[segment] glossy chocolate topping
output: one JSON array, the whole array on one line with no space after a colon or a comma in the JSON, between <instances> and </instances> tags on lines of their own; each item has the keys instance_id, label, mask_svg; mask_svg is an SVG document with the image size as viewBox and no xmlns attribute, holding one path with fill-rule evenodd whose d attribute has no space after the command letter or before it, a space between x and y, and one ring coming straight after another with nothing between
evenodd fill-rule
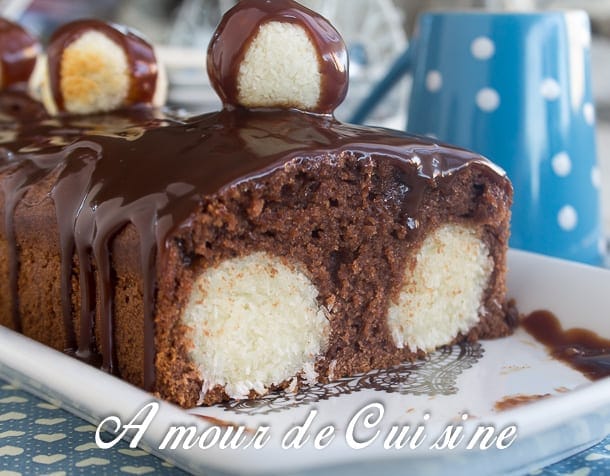
<instances>
[{"instance_id":1,"label":"glossy chocolate topping","mask_svg":"<svg viewBox=\"0 0 610 476\"><path fill-rule=\"evenodd\" d=\"M47 50L50 86L58 110L64 110L64 100L61 89L61 62L64 50L72 43L88 31L96 31L105 35L123 49L128 61L130 73L130 88L126 100L126 105L142 103L150 103L154 97L158 72L158 67L153 47L133 31L118 25L109 24L95 19L89 19L68 23L57 30L51 38Z\"/></svg>"},{"instance_id":2,"label":"glossy chocolate topping","mask_svg":"<svg viewBox=\"0 0 610 476\"><path fill-rule=\"evenodd\" d=\"M550 354L555 358L566 363L592 380L596 380L610 376L610 339L605 339L589 330L577 328L564 330L556 316L547 311L539 310L530 314L521 322L526 331L547 347Z\"/></svg>"},{"instance_id":3,"label":"glossy chocolate topping","mask_svg":"<svg viewBox=\"0 0 610 476\"><path fill-rule=\"evenodd\" d=\"M18 83L24 83L28 81L36 63L37 56L40 50L38 41L19 25L2 18L0 18L0 69L1 77L0 88L5 88Z\"/></svg>"},{"instance_id":4,"label":"glossy chocolate topping","mask_svg":"<svg viewBox=\"0 0 610 476\"><path fill-rule=\"evenodd\" d=\"M10 279L16 303L19 267L13 220L15 206L31 186L48 177L56 177L50 193L55 205L60 237L62 268L61 289L65 327L72 346L77 342L72 322L71 282L72 276L72 257L77 254L80 265L81 312L78 357L99 363L108 371L116 372L113 333L113 306L109 248L112 237L128 223L134 224L140 236L145 316L145 386L150 389L154 384L154 294L157 264L164 256L174 230L189 223L189 217L203 198L217 196L245 181L268 175L292 162L309 161L345 153L360 157L375 156L378 160L389 161L403 171L404 187L399 191L404 198L406 213L418 224L421 197L428 186L450 187L453 175L467 167L477 167L493 180L504 180L500 171L482 157L399 132L342 124L331 117L292 111L249 111L241 109L227 110L182 121L164 118L148 108L133 108L115 114L85 117L65 117L21 124L13 141L3 143L0 149L0 182L5 194L5 233L12 255ZM101 319L101 356L93 355L96 302L96 280ZM21 324L16 304L13 309L16 328Z\"/></svg>"},{"instance_id":5,"label":"glossy chocolate topping","mask_svg":"<svg viewBox=\"0 0 610 476\"><path fill-rule=\"evenodd\" d=\"M208 48L207 67L211 83L225 105L238 106L237 78L240 66L248 48L256 36L261 25L270 22L287 22L303 27L318 53L320 71L322 80L320 97L317 106L312 112L325 114L332 113L345 97L348 86L348 60L345 45L341 37L328 21L316 13L291 0L243 0L226 13L215 32Z\"/></svg>"},{"instance_id":6,"label":"glossy chocolate topping","mask_svg":"<svg viewBox=\"0 0 610 476\"><path fill-rule=\"evenodd\" d=\"M18 123L43 119L48 117L47 111L41 103L31 97L25 87L20 87L16 85L8 89L0 92L0 123L11 123L15 130L19 127ZM0 128L0 137L6 137L6 124ZM0 138L0 143L5 141Z\"/></svg>"}]
</instances>

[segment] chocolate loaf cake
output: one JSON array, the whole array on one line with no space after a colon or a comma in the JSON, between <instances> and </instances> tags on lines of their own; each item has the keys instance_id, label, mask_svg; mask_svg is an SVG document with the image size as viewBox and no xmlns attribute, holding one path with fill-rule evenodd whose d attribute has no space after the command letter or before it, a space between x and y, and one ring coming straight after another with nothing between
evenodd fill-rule
<instances>
[{"instance_id":1,"label":"chocolate loaf cake","mask_svg":"<svg viewBox=\"0 0 610 476\"><path fill-rule=\"evenodd\" d=\"M77 357L185 407L236 398L254 398L278 387L293 391L304 382L324 381L399 363L451 343L508 335L517 321L506 303L505 264L512 188L503 171L477 154L397 131L342 124L331 115L347 90L347 57L340 36L323 18L291 1L244 0L226 15L208 50L208 72L225 105L221 111L181 120L170 117L151 106L153 94L138 96L132 68L134 49L123 46L132 36L87 22L64 26L60 48L52 39L43 97L52 116L0 124L1 136L13 129L12 139L2 141L0 154L0 323ZM115 44L128 78L119 102L85 98L74 111L67 110L62 70L65 49L93 30ZM275 43L304 61L291 77L291 62L272 49ZM149 84L156 84L152 65Z\"/></svg>"}]
</instances>

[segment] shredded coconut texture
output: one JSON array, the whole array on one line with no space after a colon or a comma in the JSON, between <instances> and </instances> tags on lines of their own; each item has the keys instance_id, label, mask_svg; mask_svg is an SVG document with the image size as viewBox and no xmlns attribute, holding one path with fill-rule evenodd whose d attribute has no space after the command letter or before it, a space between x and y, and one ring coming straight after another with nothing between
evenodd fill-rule
<instances>
[{"instance_id":1,"label":"shredded coconut texture","mask_svg":"<svg viewBox=\"0 0 610 476\"><path fill-rule=\"evenodd\" d=\"M102 33L95 31L88 31L68 46L63 53L60 66L60 85L66 111L78 114L84 114L109 111L120 107L125 101L129 92L130 76L127 57L121 47Z\"/></svg>"},{"instance_id":2,"label":"shredded coconut texture","mask_svg":"<svg viewBox=\"0 0 610 476\"><path fill-rule=\"evenodd\" d=\"M266 253L258 252L244 257L226 260L202 273L194 284L187 307L183 314L183 323L188 326L193 346L189 355L199 368L203 383L203 393L217 385L222 386L231 398L247 398L251 390L263 395L271 385L276 385L300 375L310 383L318 380L314 367L317 358L325 351L328 342L329 322L317 301L318 291L303 272Z\"/></svg>"},{"instance_id":3,"label":"shredded coconut texture","mask_svg":"<svg viewBox=\"0 0 610 476\"><path fill-rule=\"evenodd\" d=\"M431 351L440 346L450 343L460 332L466 333L479 322L482 298L493 269L493 261L485 244L479 237L477 231L465 226L452 224L442 226L425 238L417 255L414 270L407 269L404 278L404 282L397 301L391 304L388 316L389 328L395 344L399 348L406 346L412 351L420 350Z\"/></svg>"},{"instance_id":4,"label":"shredded coconut texture","mask_svg":"<svg viewBox=\"0 0 610 476\"><path fill-rule=\"evenodd\" d=\"M281 22L270 22L261 26L245 55L239 69L237 80L239 103L246 107L293 107L304 110L311 110L317 106L321 90L321 78L318 53L304 29L297 25Z\"/></svg>"}]
</instances>

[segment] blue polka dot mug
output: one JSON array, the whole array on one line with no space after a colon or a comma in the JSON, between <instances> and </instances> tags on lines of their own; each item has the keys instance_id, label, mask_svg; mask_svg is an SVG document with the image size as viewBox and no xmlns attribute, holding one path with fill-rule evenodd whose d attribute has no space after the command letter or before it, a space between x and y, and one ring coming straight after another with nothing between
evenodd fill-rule
<instances>
[{"instance_id":1,"label":"blue polka dot mug","mask_svg":"<svg viewBox=\"0 0 610 476\"><path fill-rule=\"evenodd\" d=\"M474 150L492 159L507 171L515 190L510 246L592 264L602 264L604 246L600 205L600 177L596 159L595 122L590 79L590 37L589 19L584 11L565 11L516 13L496 13L484 11L463 12L428 12L419 17L417 30L408 50L401 56L352 117L353 122L360 122L397 80L407 73L412 74L412 87L409 104L407 131L427 135Z\"/></svg>"}]
</instances>

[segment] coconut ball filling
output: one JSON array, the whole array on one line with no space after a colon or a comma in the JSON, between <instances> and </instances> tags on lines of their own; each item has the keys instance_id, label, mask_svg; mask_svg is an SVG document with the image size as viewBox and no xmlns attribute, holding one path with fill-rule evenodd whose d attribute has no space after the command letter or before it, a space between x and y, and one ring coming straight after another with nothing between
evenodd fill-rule
<instances>
[{"instance_id":1,"label":"coconut ball filling","mask_svg":"<svg viewBox=\"0 0 610 476\"><path fill-rule=\"evenodd\" d=\"M416 256L414 267L406 270L397 300L390 305L388 316L388 326L395 345L399 348L407 347L412 351L422 350L428 352L453 341L459 333L466 333L479 323L482 299L494 267L487 245L480 238L480 233L475 228L449 223L438 228L425 238Z\"/></svg>"},{"instance_id":2,"label":"coconut ball filling","mask_svg":"<svg viewBox=\"0 0 610 476\"><path fill-rule=\"evenodd\" d=\"M119 108L125 101L129 91L130 83L130 74L127 56L121 46L102 33L92 30L85 33L65 48L61 59L60 76L60 86L66 111L79 114L86 114L101 111L108 111Z\"/></svg>"},{"instance_id":3,"label":"coconut ball filling","mask_svg":"<svg viewBox=\"0 0 610 476\"><path fill-rule=\"evenodd\" d=\"M247 51L239 68L237 80L239 102L246 107L294 107L307 110L315 108L319 101L321 90L321 76L317 51L303 27L289 23L273 21L262 25Z\"/></svg>"},{"instance_id":4,"label":"coconut ball filling","mask_svg":"<svg viewBox=\"0 0 610 476\"><path fill-rule=\"evenodd\" d=\"M216 386L222 386L230 398L247 398L251 391L263 395L270 386L278 385L299 375L310 381L316 381L315 362L325 351L328 343L329 323L324 309L317 301L318 291L307 275L296 266L290 265L279 258L263 252L257 252L243 257L228 259L202 273L194 282L182 320L187 327L191 344L190 357L197 366L203 382L202 395Z\"/></svg>"}]
</instances>

